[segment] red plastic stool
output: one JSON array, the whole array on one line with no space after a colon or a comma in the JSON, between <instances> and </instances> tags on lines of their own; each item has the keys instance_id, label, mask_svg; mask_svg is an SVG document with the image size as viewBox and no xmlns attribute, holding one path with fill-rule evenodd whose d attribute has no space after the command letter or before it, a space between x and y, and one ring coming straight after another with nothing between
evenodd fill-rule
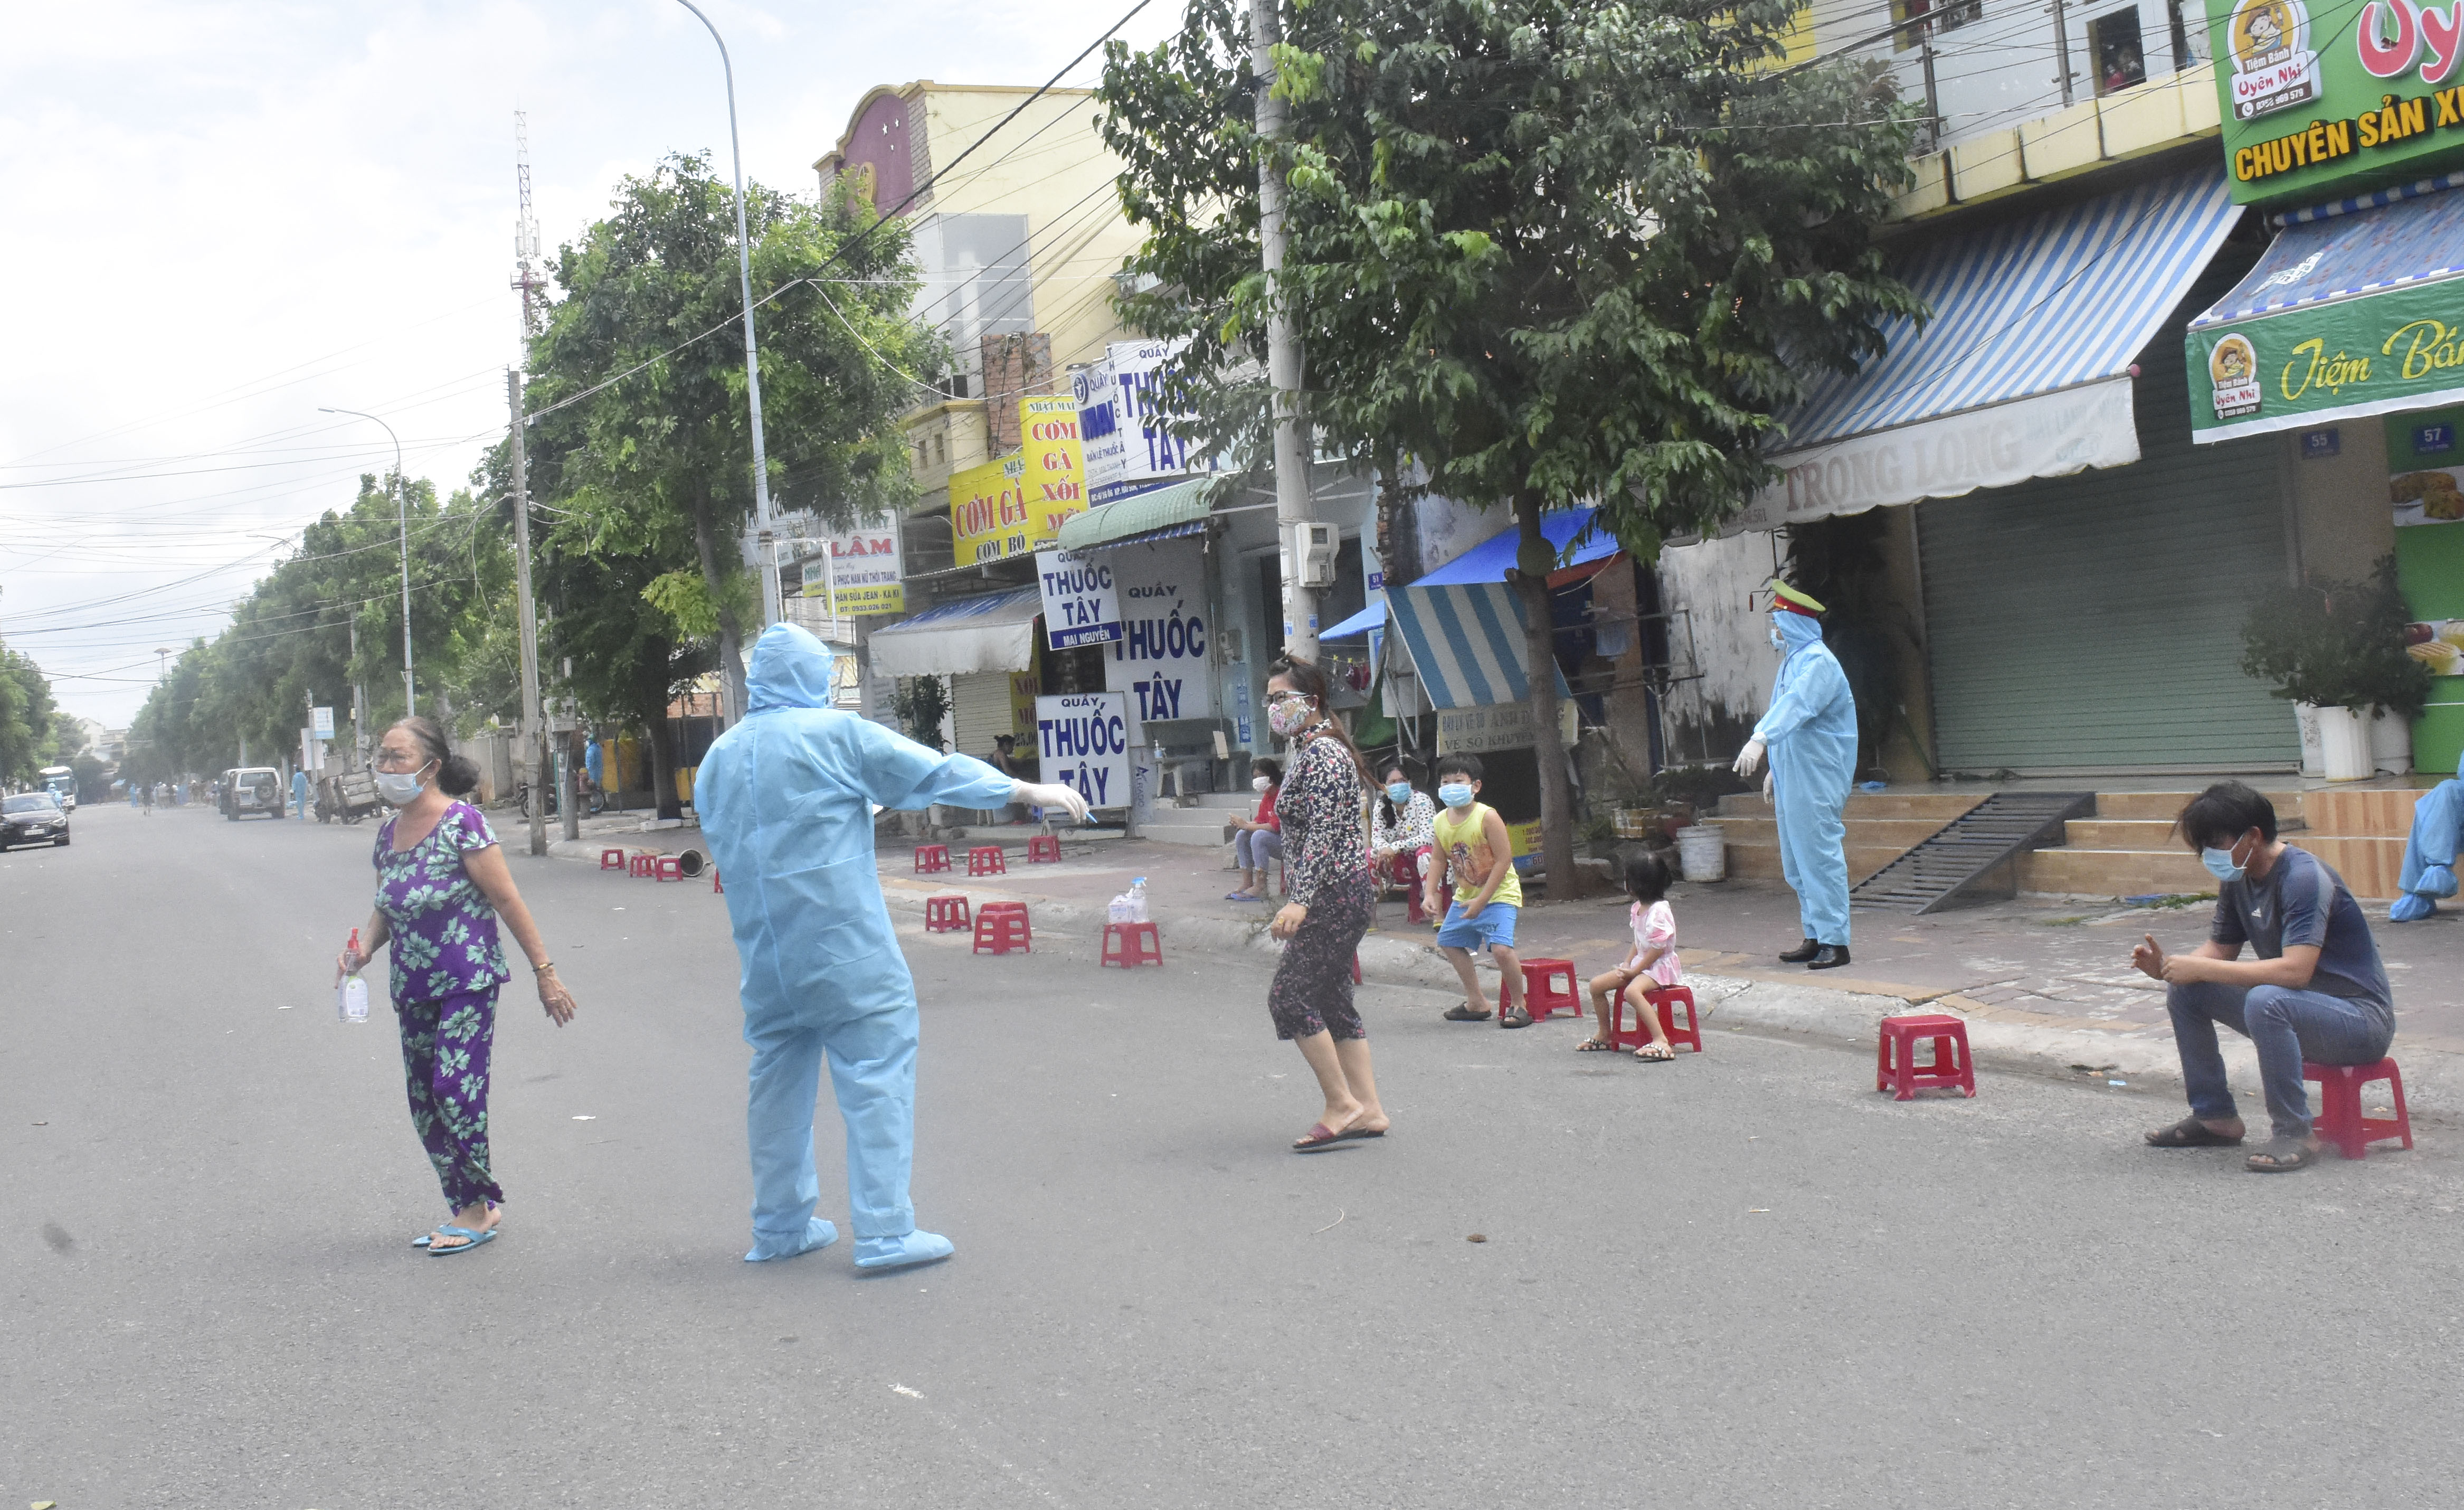
<instances>
[{"instance_id":1,"label":"red plastic stool","mask_svg":"<svg viewBox=\"0 0 2464 1510\"><path fill-rule=\"evenodd\" d=\"M1026 904L1020 902L990 902L976 910L973 952L1031 952L1031 928Z\"/></svg>"},{"instance_id":2,"label":"red plastic stool","mask_svg":"<svg viewBox=\"0 0 2464 1510\"><path fill-rule=\"evenodd\" d=\"M630 877L646 878L654 877L657 856L648 852L633 854L630 860L629 873Z\"/></svg>"},{"instance_id":3,"label":"red plastic stool","mask_svg":"<svg viewBox=\"0 0 2464 1510\"><path fill-rule=\"evenodd\" d=\"M968 850L968 876L973 877L1006 874L1005 852L1000 846L979 846Z\"/></svg>"},{"instance_id":4,"label":"red plastic stool","mask_svg":"<svg viewBox=\"0 0 2464 1510\"><path fill-rule=\"evenodd\" d=\"M602 849L599 867L601 871L616 870L621 871L625 870L627 865L626 852L621 848Z\"/></svg>"},{"instance_id":5,"label":"red plastic stool","mask_svg":"<svg viewBox=\"0 0 2464 1510\"><path fill-rule=\"evenodd\" d=\"M967 931L972 927L969 899L965 895L954 894L928 899L925 926L928 932Z\"/></svg>"},{"instance_id":6,"label":"red plastic stool","mask_svg":"<svg viewBox=\"0 0 2464 1510\"><path fill-rule=\"evenodd\" d=\"M2400 1071L2391 1056L2365 1066L2325 1065L2303 1061L2303 1079L2320 1081L2321 1109L2312 1125L2323 1143L2336 1145L2345 1160L2365 1159L2369 1143L2400 1138L2406 1150L2414 1148ZM2365 1117L2362 1111L2361 1091L2368 1084L2380 1080L2389 1081L2394 1116L2390 1119Z\"/></svg>"},{"instance_id":7,"label":"red plastic stool","mask_svg":"<svg viewBox=\"0 0 2464 1510\"><path fill-rule=\"evenodd\" d=\"M951 869L951 862L947 847L939 844L919 845L914 849L913 871L918 874L940 872Z\"/></svg>"},{"instance_id":8,"label":"red plastic stool","mask_svg":"<svg viewBox=\"0 0 2464 1510\"><path fill-rule=\"evenodd\" d=\"M1896 1100L1910 1100L1918 1089L1927 1086L1955 1087L1971 1099L1975 1094L1975 1080L1963 1018L1946 1014L1916 1014L1882 1018L1878 1048L1876 1090L1896 1090ZM1914 1063L1915 1043L1929 1037L1933 1044L1933 1064L1921 1067Z\"/></svg>"},{"instance_id":9,"label":"red plastic stool","mask_svg":"<svg viewBox=\"0 0 2464 1510\"><path fill-rule=\"evenodd\" d=\"M1534 1023L1547 1021L1552 1013L1561 1010L1578 1017L1581 1013L1573 963L1569 960L1535 958L1521 961L1526 1010ZM1498 1010L1503 1014L1507 1009L1506 984L1501 978ZM1550 984L1561 977L1564 983L1562 989Z\"/></svg>"},{"instance_id":10,"label":"red plastic stool","mask_svg":"<svg viewBox=\"0 0 2464 1510\"><path fill-rule=\"evenodd\" d=\"M719 871L714 867L713 874L713 893L723 894L724 890Z\"/></svg>"},{"instance_id":11,"label":"red plastic stool","mask_svg":"<svg viewBox=\"0 0 2464 1510\"><path fill-rule=\"evenodd\" d=\"M1424 883L1418 867L1418 856L1426 851L1413 851L1395 854L1390 864L1390 877L1394 883L1403 888L1405 892L1408 923L1425 923L1430 920L1422 905Z\"/></svg>"},{"instance_id":12,"label":"red plastic stool","mask_svg":"<svg viewBox=\"0 0 2464 1510\"><path fill-rule=\"evenodd\" d=\"M654 878L659 881L681 880L685 878L681 865L681 857L673 855L663 855L658 856L655 864Z\"/></svg>"},{"instance_id":13,"label":"red plastic stool","mask_svg":"<svg viewBox=\"0 0 2464 1510\"><path fill-rule=\"evenodd\" d=\"M1060 862L1063 858L1060 840L1057 835L1039 834L1030 836L1027 856L1028 863Z\"/></svg>"},{"instance_id":14,"label":"red plastic stool","mask_svg":"<svg viewBox=\"0 0 2464 1510\"><path fill-rule=\"evenodd\" d=\"M1697 1055L1705 1051L1691 988L1682 986L1656 988L1643 993L1655 1010L1664 1034L1672 1048L1690 1047ZM1629 1003L1624 991L1614 999L1609 1041L1617 1048L1638 1048L1652 1040L1637 1010L1632 1028L1627 1027ZM1678 1028L1674 1010L1681 1004L1685 1011L1685 1027Z\"/></svg>"},{"instance_id":15,"label":"red plastic stool","mask_svg":"<svg viewBox=\"0 0 2464 1510\"><path fill-rule=\"evenodd\" d=\"M1126 968L1144 964L1162 965L1162 957L1156 923L1150 922L1108 922L1104 926L1099 966L1117 965Z\"/></svg>"}]
</instances>

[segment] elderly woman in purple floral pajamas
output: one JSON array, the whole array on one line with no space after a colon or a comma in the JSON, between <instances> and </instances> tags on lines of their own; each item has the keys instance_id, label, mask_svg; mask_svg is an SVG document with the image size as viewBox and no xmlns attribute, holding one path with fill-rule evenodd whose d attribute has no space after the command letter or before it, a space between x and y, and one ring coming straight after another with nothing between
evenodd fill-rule
<instances>
[{"instance_id":1,"label":"elderly woman in purple floral pajamas","mask_svg":"<svg viewBox=\"0 0 2464 1510\"><path fill-rule=\"evenodd\" d=\"M361 967L390 941L389 986L399 1026L412 1121L453 1212L447 1222L415 1242L436 1256L461 1252L495 1236L502 1195L490 1167L487 1094L497 989L510 976L498 940L500 915L532 964L542 1006L559 1027L571 1019L576 1006L556 973L484 813L457 798L475 788L477 772L470 760L451 754L440 730L426 719L409 718L386 731L376 766L381 793L403 810L380 829L373 853L380 887L357 953L346 947L339 964L344 973Z\"/></svg>"}]
</instances>

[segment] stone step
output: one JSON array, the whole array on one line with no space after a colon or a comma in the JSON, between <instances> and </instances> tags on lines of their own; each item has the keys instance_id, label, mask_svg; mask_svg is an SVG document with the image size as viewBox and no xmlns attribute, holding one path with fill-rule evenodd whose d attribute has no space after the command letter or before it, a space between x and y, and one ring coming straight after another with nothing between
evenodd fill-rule
<instances>
[{"instance_id":1,"label":"stone step","mask_svg":"<svg viewBox=\"0 0 2464 1510\"><path fill-rule=\"evenodd\" d=\"M2287 842L2312 853L2339 875L2356 898L2394 899L2399 894L2399 883L2407 837L2331 835L2305 833L2290 836Z\"/></svg>"},{"instance_id":2,"label":"stone step","mask_svg":"<svg viewBox=\"0 0 2464 1510\"><path fill-rule=\"evenodd\" d=\"M2330 789L2308 792L2305 810L2306 829L2311 833L2341 836L2401 837L2409 833L2415 804L2422 793L2414 789Z\"/></svg>"},{"instance_id":3,"label":"stone step","mask_svg":"<svg viewBox=\"0 0 2464 1510\"><path fill-rule=\"evenodd\" d=\"M2095 849L2073 845L2024 853L2019 859L2019 884L2021 891L2121 897L2150 894L2213 894L2216 884L2194 855L2180 847L2163 851Z\"/></svg>"},{"instance_id":4,"label":"stone step","mask_svg":"<svg viewBox=\"0 0 2464 1510\"><path fill-rule=\"evenodd\" d=\"M1732 877L1777 879L1784 877L1777 841L1741 843L1732 838L1726 845L1727 874ZM1846 850L1851 886L1899 858L1905 851L1904 847L1886 844L1873 845L1856 843L1853 834Z\"/></svg>"},{"instance_id":5,"label":"stone step","mask_svg":"<svg viewBox=\"0 0 2464 1510\"><path fill-rule=\"evenodd\" d=\"M1897 846L1901 852L1913 848L1942 831L1948 821L1930 818L1862 818L1852 816L1843 822L1850 846ZM1723 816L1716 819L1727 842L1776 843L1777 822L1773 816Z\"/></svg>"},{"instance_id":6,"label":"stone step","mask_svg":"<svg viewBox=\"0 0 2464 1510\"><path fill-rule=\"evenodd\" d=\"M2198 794L2199 788L2159 791L2098 791L2096 817L2101 819L2134 820L2172 822L2183 808ZM2296 827L2304 817L2304 793L2299 789L2260 789L2276 810L2279 827Z\"/></svg>"},{"instance_id":7,"label":"stone step","mask_svg":"<svg viewBox=\"0 0 2464 1510\"><path fill-rule=\"evenodd\" d=\"M1160 806L1155 809L1152 819L1139 827L1140 837L1160 842L1199 847L1224 847L1228 842L1224 835L1224 814L1219 810L1193 809L1180 810Z\"/></svg>"},{"instance_id":8,"label":"stone step","mask_svg":"<svg viewBox=\"0 0 2464 1510\"><path fill-rule=\"evenodd\" d=\"M1932 819L1934 831L1975 807L1988 793L1980 791L1947 792L1914 790L1873 793L1852 790L1842 814L1847 819ZM1723 822L1731 817L1772 817L1771 804L1757 791L1727 795L1720 800L1716 816Z\"/></svg>"},{"instance_id":9,"label":"stone step","mask_svg":"<svg viewBox=\"0 0 2464 1510\"><path fill-rule=\"evenodd\" d=\"M2068 846L2096 850L2153 852L2183 850L2183 843L2173 834L2171 819L2116 819L2101 816L2072 820L2064 824Z\"/></svg>"}]
</instances>

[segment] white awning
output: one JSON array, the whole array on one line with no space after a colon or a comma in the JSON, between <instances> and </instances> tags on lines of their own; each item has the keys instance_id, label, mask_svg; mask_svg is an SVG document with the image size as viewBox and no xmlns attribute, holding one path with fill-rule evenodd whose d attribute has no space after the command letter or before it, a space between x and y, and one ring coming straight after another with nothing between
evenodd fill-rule
<instances>
[{"instance_id":1,"label":"white awning","mask_svg":"<svg viewBox=\"0 0 2464 1510\"><path fill-rule=\"evenodd\" d=\"M887 677L940 676L1029 670L1033 664L1034 624L1041 611L1041 587L1030 587L942 603L869 635L868 652L874 674Z\"/></svg>"},{"instance_id":2,"label":"white awning","mask_svg":"<svg viewBox=\"0 0 2464 1510\"><path fill-rule=\"evenodd\" d=\"M2221 175L2205 167L1933 243L1893 266L1933 313L1922 329L1903 319L1883 324L1888 350L1853 377L1821 378L1788 423L1787 449L1772 458L1787 476L1756 498L1727 528L1761 529L2136 461L2140 457L2132 403L2132 366L2240 217Z\"/></svg>"}]
</instances>

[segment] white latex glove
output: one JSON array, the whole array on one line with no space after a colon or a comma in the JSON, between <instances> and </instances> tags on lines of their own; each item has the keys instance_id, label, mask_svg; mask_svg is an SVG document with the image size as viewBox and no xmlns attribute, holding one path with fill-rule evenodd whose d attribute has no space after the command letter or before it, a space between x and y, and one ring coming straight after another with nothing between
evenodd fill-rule
<instances>
[{"instance_id":1,"label":"white latex glove","mask_svg":"<svg viewBox=\"0 0 2464 1510\"><path fill-rule=\"evenodd\" d=\"M1075 788L1063 784L1018 783L1013 788L1011 802L1051 810L1056 809L1067 811L1075 822L1084 823L1089 811L1089 804Z\"/></svg>"},{"instance_id":2,"label":"white latex glove","mask_svg":"<svg viewBox=\"0 0 2464 1510\"><path fill-rule=\"evenodd\" d=\"M1759 738L1750 738L1741 751L1734 764L1733 770L1740 777L1750 777L1761 765L1766 749L1764 743Z\"/></svg>"},{"instance_id":3,"label":"white latex glove","mask_svg":"<svg viewBox=\"0 0 2464 1510\"><path fill-rule=\"evenodd\" d=\"M1772 772L1766 771L1762 785L1762 794L1767 802L1773 800L1774 786Z\"/></svg>"}]
</instances>

